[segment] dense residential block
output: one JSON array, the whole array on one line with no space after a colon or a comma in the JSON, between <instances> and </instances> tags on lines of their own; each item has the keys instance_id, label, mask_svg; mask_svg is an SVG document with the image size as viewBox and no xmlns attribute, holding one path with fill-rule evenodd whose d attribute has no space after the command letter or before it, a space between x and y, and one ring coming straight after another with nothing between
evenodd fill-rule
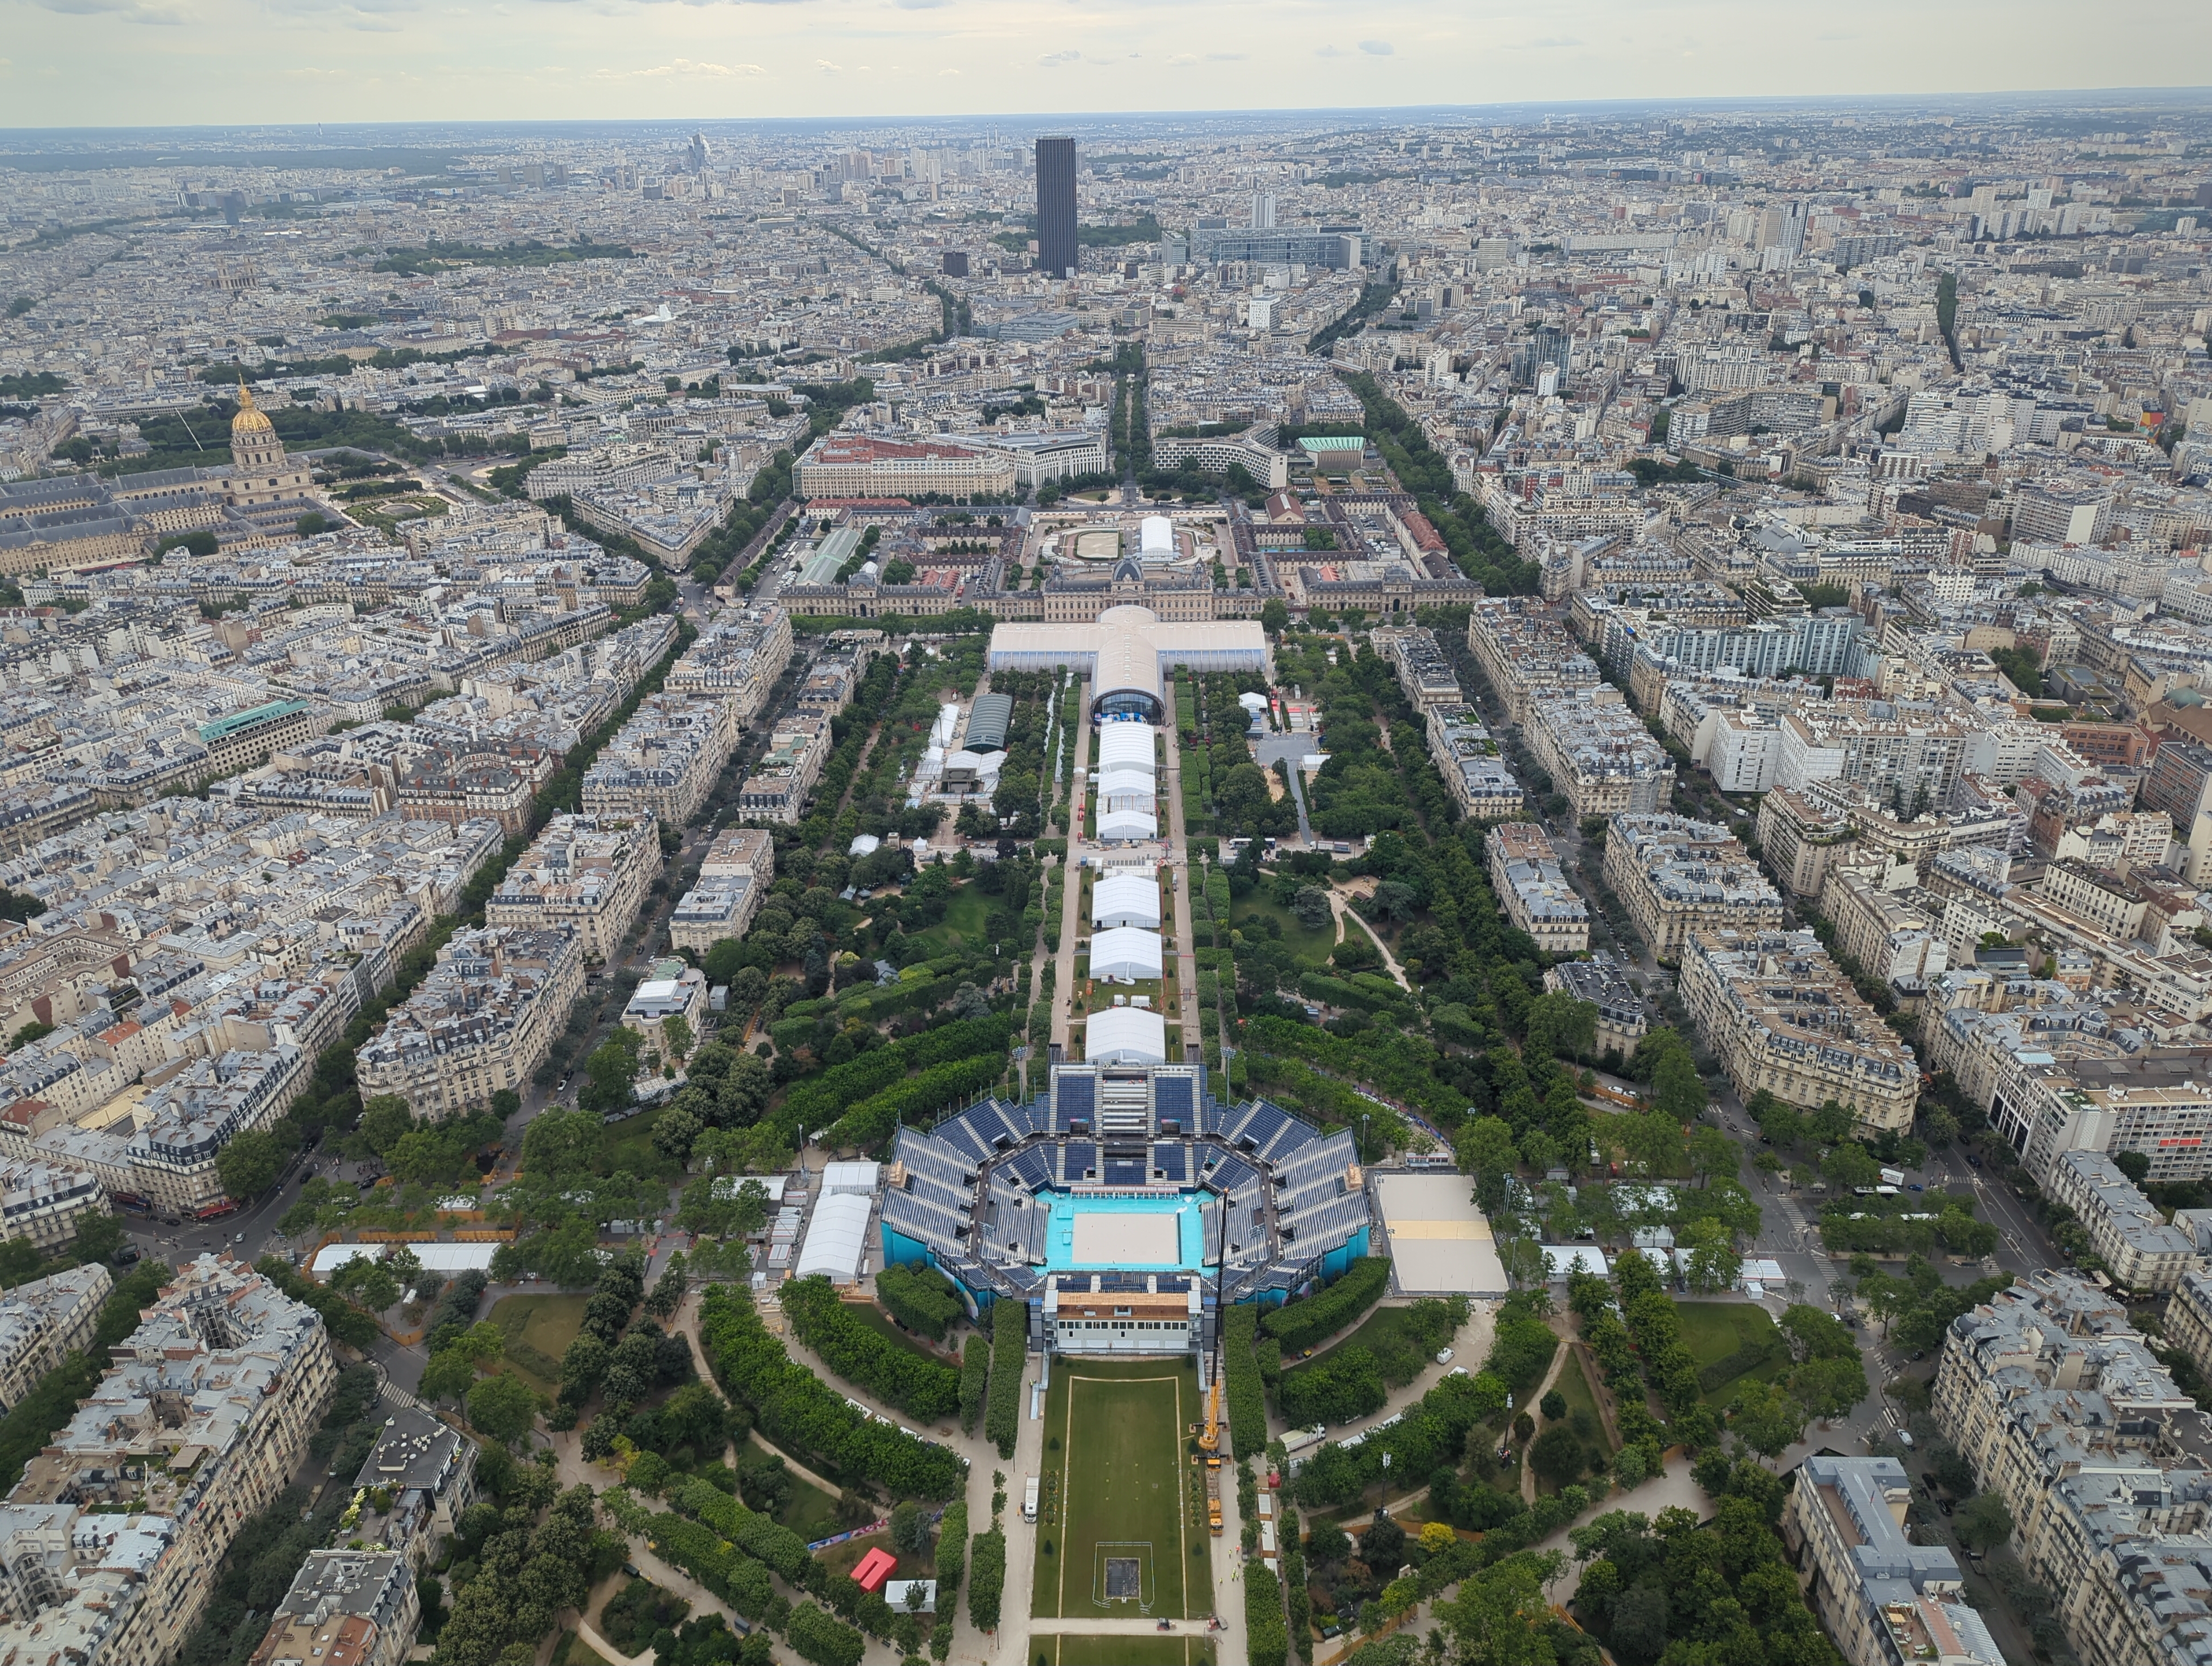
<instances>
[{"instance_id":1,"label":"dense residential block","mask_svg":"<svg viewBox=\"0 0 2212 1666\"><path fill-rule=\"evenodd\" d=\"M565 927L572 931L586 963L604 963L614 958L664 863L659 824L650 819L633 821L563 814L551 818L529 849L515 861L485 904L485 922L491 927Z\"/></svg>"},{"instance_id":2,"label":"dense residential block","mask_svg":"<svg viewBox=\"0 0 2212 1666\"><path fill-rule=\"evenodd\" d=\"M432 970L356 1055L357 1079L363 1098L392 1093L406 1099L416 1117L434 1121L489 1105L495 1091L523 1091L559 1034L583 985L583 958L577 934L567 926L488 927L459 932L441 951Z\"/></svg>"},{"instance_id":3,"label":"dense residential block","mask_svg":"<svg viewBox=\"0 0 2212 1666\"><path fill-rule=\"evenodd\" d=\"M1668 814L1622 814L1614 816L1607 828L1603 869L1607 881L1622 901L1638 934L1659 960L1674 962L1692 931L1759 931L1782 924L1783 900L1731 833L1720 824Z\"/></svg>"},{"instance_id":4,"label":"dense residential block","mask_svg":"<svg viewBox=\"0 0 2212 1666\"><path fill-rule=\"evenodd\" d=\"M1568 883L1550 840L1538 825L1516 823L1492 828L1487 837L1487 859L1490 879L1510 921L1529 935L1542 953L1565 957L1583 952L1589 945L1589 908Z\"/></svg>"}]
</instances>

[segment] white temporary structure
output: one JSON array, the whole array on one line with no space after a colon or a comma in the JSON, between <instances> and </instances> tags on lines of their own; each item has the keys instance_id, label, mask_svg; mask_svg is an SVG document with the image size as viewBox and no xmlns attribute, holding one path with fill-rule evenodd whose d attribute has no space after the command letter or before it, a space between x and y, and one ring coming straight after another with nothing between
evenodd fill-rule
<instances>
[{"instance_id":1,"label":"white temporary structure","mask_svg":"<svg viewBox=\"0 0 2212 1666\"><path fill-rule=\"evenodd\" d=\"M1166 1061L1164 1019L1159 1012L1133 1007L1110 1007L1094 1012L1086 1021L1085 1050L1087 1061L1109 1064L1159 1064Z\"/></svg>"},{"instance_id":2,"label":"white temporary structure","mask_svg":"<svg viewBox=\"0 0 2212 1666\"><path fill-rule=\"evenodd\" d=\"M1158 932L1162 923L1159 885L1151 873L1123 873L1103 875L1094 883L1092 896L1092 924L1097 928L1133 927Z\"/></svg>"},{"instance_id":3,"label":"white temporary structure","mask_svg":"<svg viewBox=\"0 0 2212 1666\"><path fill-rule=\"evenodd\" d=\"M1102 779L1117 769L1140 770L1149 778L1157 773L1156 729L1152 723L1124 720L1101 724L1097 731L1097 760Z\"/></svg>"},{"instance_id":4,"label":"white temporary structure","mask_svg":"<svg viewBox=\"0 0 2212 1666\"><path fill-rule=\"evenodd\" d=\"M836 1284L856 1282L866 1242L866 1229L872 1207L872 1196L860 1192L827 1192L816 1207L794 1268L795 1277L824 1274Z\"/></svg>"},{"instance_id":5,"label":"white temporary structure","mask_svg":"<svg viewBox=\"0 0 2212 1666\"><path fill-rule=\"evenodd\" d=\"M1098 838L1103 842L1129 842L1154 841L1160 836L1158 817L1149 811L1101 809L1098 821Z\"/></svg>"},{"instance_id":6,"label":"white temporary structure","mask_svg":"<svg viewBox=\"0 0 2212 1666\"><path fill-rule=\"evenodd\" d=\"M823 1191L825 1196L845 1192L872 1197L880 1185L881 1164L866 1160L846 1160L828 1163L823 1169Z\"/></svg>"},{"instance_id":7,"label":"white temporary structure","mask_svg":"<svg viewBox=\"0 0 2212 1666\"><path fill-rule=\"evenodd\" d=\"M1097 791L1097 800L1102 810L1132 809L1147 811L1153 809L1158 795L1156 777L1149 772L1119 764L1101 771Z\"/></svg>"},{"instance_id":8,"label":"white temporary structure","mask_svg":"<svg viewBox=\"0 0 2212 1666\"><path fill-rule=\"evenodd\" d=\"M1163 939L1158 932L1128 927L1116 927L1096 933L1091 940L1090 969L1091 976L1158 980L1163 976Z\"/></svg>"},{"instance_id":9,"label":"white temporary structure","mask_svg":"<svg viewBox=\"0 0 2212 1666\"><path fill-rule=\"evenodd\" d=\"M424 1241L407 1243L404 1247L412 1251L425 1272L451 1277L467 1271L489 1271L495 1245L489 1243L453 1243ZM316 1253L311 1269L316 1279L325 1280L340 1268L356 1259L382 1260L388 1252L403 1246L389 1243L341 1243L327 1244Z\"/></svg>"},{"instance_id":10,"label":"white temporary structure","mask_svg":"<svg viewBox=\"0 0 2212 1666\"><path fill-rule=\"evenodd\" d=\"M1121 714L1141 717L1151 722L1166 721L1170 715L1162 671L1181 666L1202 673L1253 670L1273 678L1272 648L1261 624L1252 620L1166 622L1148 608L1127 604L1107 608L1091 623L1006 623L994 627L988 660L992 670L1038 671L1071 667L1089 677L1092 684L1091 715L1095 721Z\"/></svg>"}]
</instances>

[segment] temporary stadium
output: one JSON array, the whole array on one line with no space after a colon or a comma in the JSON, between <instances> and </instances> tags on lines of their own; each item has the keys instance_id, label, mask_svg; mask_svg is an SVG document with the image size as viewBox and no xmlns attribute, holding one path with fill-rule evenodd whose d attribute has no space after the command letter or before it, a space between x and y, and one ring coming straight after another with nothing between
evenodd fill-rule
<instances>
[{"instance_id":1,"label":"temporary stadium","mask_svg":"<svg viewBox=\"0 0 2212 1666\"><path fill-rule=\"evenodd\" d=\"M1237 1105L1213 1097L1200 1063L1054 1065L1046 1092L1024 1106L989 1097L924 1130L902 1129L889 1170L880 1222L885 1263L931 1262L958 1284L979 1311L1003 1297L1028 1304L1031 1346L1085 1353L1176 1352L1210 1347L1221 1302L1278 1304L1316 1280L1334 1278L1369 1250L1370 1208L1350 1132L1328 1134L1263 1099Z\"/></svg>"}]
</instances>

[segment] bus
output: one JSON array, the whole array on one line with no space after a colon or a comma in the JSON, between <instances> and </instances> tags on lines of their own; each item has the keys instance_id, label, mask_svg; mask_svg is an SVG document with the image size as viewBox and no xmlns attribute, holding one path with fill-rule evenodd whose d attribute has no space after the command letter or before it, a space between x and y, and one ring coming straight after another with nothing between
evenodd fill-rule
<instances>
[{"instance_id":1,"label":"bus","mask_svg":"<svg viewBox=\"0 0 2212 1666\"><path fill-rule=\"evenodd\" d=\"M240 1207L238 1202L226 1197L219 1201L193 1212L192 1219L198 1221L206 1221L219 1219L236 1213Z\"/></svg>"}]
</instances>

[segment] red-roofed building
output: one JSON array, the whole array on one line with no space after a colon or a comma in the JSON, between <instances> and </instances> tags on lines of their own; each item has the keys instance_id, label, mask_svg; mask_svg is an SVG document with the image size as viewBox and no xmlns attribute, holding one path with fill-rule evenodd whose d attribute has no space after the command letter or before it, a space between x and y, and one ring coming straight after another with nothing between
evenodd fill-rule
<instances>
[{"instance_id":1,"label":"red-roofed building","mask_svg":"<svg viewBox=\"0 0 2212 1666\"><path fill-rule=\"evenodd\" d=\"M865 1591L878 1591L897 1566L897 1559L880 1547L871 1548L854 1570L851 1577Z\"/></svg>"},{"instance_id":2,"label":"red-roofed building","mask_svg":"<svg viewBox=\"0 0 2212 1666\"><path fill-rule=\"evenodd\" d=\"M796 492L805 499L910 496L932 493L946 496L1009 496L1016 489L1015 467L1009 458L941 441L890 441L851 433L835 432L823 435L799 462L796 471Z\"/></svg>"}]
</instances>

